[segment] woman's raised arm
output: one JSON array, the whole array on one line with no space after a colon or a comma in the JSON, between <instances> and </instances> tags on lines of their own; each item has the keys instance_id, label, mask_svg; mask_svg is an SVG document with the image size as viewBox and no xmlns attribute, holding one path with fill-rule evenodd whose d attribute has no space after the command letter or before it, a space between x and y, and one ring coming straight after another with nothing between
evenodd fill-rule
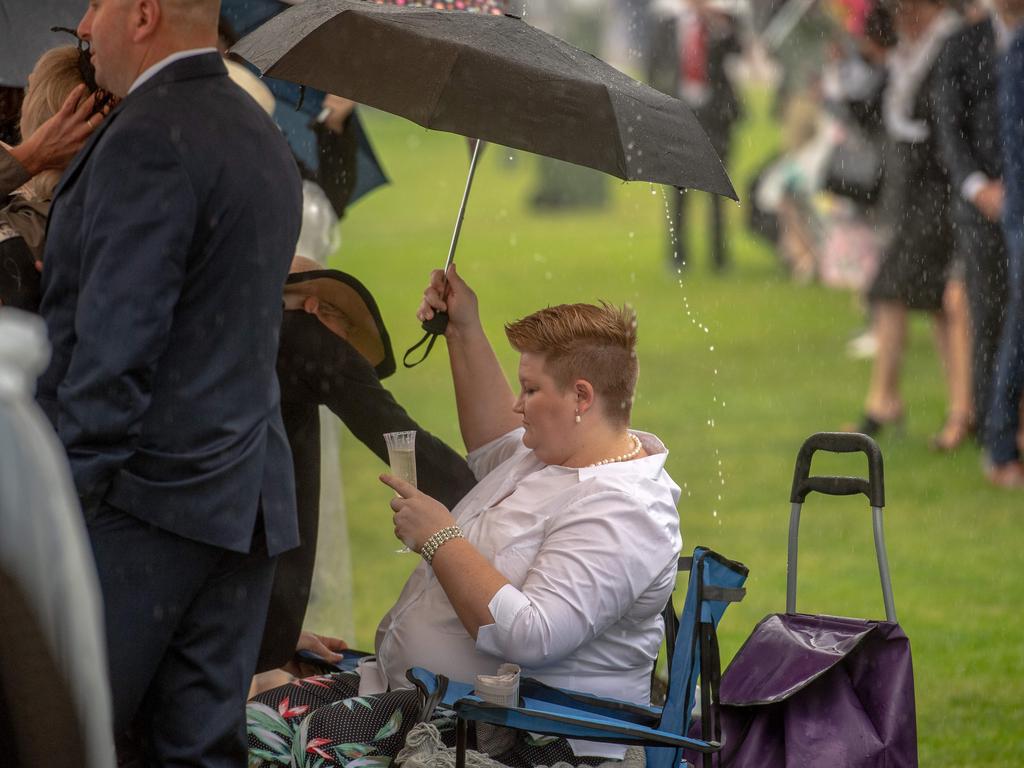
<instances>
[{"instance_id":1,"label":"woman's raised arm","mask_svg":"<svg viewBox=\"0 0 1024 768\"><path fill-rule=\"evenodd\" d=\"M476 295L461 278L453 263L449 269L446 295L442 270L434 270L417 315L421 321L431 319L437 311L448 311L449 321L445 335L448 347L461 432L467 451L471 452L521 425L521 420L513 411L515 396L481 325Z\"/></svg>"}]
</instances>

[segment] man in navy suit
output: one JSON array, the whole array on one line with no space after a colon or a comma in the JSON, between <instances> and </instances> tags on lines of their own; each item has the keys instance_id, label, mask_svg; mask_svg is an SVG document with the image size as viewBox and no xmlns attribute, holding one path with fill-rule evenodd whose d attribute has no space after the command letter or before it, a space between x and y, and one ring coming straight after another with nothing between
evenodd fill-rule
<instances>
[{"instance_id":1,"label":"man in navy suit","mask_svg":"<svg viewBox=\"0 0 1024 768\"><path fill-rule=\"evenodd\" d=\"M943 49L933 95L937 116L936 129L939 146L952 184L952 202L953 230L959 255L965 262L965 280L971 324L973 398L975 421L980 435L984 435L994 369L1006 301L1007 256L1000 222L1003 197L1002 162L997 91L997 57L995 20L987 15L950 36ZM940 448L954 447L965 437L969 423L969 414L950 413L944 433L936 439Z\"/></svg>"},{"instance_id":2,"label":"man in navy suit","mask_svg":"<svg viewBox=\"0 0 1024 768\"><path fill-rule=\"evenodd\" d=\"M42 310L53 347L53 360L39 383L38 398L54 422L68 455L90 534L104 598L115 728L123 744L139 745L146 765L243 766L246 760L244 702L261 638L276 554L298 545L292 467L280 414L275 368L284 283L299 231L302 195L297 169L284 140L260 107L231 82L216 49L219 0L92 0L78 30L90 45L98 83L121 99L66 172L55 194L44 260Z\"/></svg>"},{"instance_id":3,"label":"man in navy suit","mask_svg":"<svg viewBox=\"0 0 1024 768\"><path fill-rule=\"evenodd\" d=\"M739 23L729 9L729 3L712 0L688 0L682 3L664 2L658 4L650 48L648 83L667 94L682 99L693 111L723 163L728 164L734 126L744 112L728 73L728 60L743 54ZM687 261L686 193L674 188L671 192L671 215L672 233L669 244L670 265L677 269L685 268ZM729 266L727 230L722 198L710 194L710 251L713 269L721 271Z\"/></svg>"},{"instance_id":4,"label":"man in navy suit","mask_svg":"<svg viewBox=\"0 0 1024 768\"><path fill-rule=\"evenodd\" d=\"M1003 23L1007 43L1001 57L999 77L999 99L1005 187L1003 211L1003 222L1008 254L1008 301L999 350L985 440L990 465L986 471L989 481L1000 487L1024 488L1024 464L1018 442L1021 402L1024 391L1024 130L1024 0L998 0L995 4Z\"/></svg>"}]
</instances>

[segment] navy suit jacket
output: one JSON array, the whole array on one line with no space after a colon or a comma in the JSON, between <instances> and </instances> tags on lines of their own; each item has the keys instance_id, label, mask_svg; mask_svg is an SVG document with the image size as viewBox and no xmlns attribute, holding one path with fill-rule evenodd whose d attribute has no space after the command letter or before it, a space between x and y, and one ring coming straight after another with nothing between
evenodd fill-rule
<instances>
[{"instance_id":1,"label":"navy suit jacket","mask_svg":"<svg viewBox=\"0 0 1024 768\"><path fill-rule=\"evenodd\" d=\"M948 170L952 187L953 209L960 221L968 224L987 225L987 221L975 206L963 198L960 188L973 172L980 172L993 179L1002 178L1002 166L997 89L997 60L995 32L992 20L986 19L954 33L946 42L939 62L940 72L935 84L936 128L942 157Z\"/></svg>"},{"instance_id":2,"label":"navy suit jacket","mask_svg":"<svg viewBox=\"0 0 1024 768\"><path fill-rule=\"evenodd\" d=\"M1018 27L1011 43L1003 58L1000 71L1000 107L1003 148L1005 193L1003 215L1003 224L1008 240L1018 259L1024 257L1024 27Z\"/></svg>"},{"instance_id":3,"label":"navy suit jacket","mask_svg":"<svg viewBox=\"0 0 1024 768\"><path fill-rule=\"evenodd\" d=\"M235 551L248 552L261 509L269 552L275 554L298 544L291 458L282 423L275 366L282 313L282 290L300 227L302 182L283 136L259 106L229 79L220 57L212 52L175 61L127 96L110 114L66 172L55 193L44 259L41 308L53 347L52 364L39 380L38 397L65 445L86 517L103 502L182 537Z\"/></svg>"}]
</instances>

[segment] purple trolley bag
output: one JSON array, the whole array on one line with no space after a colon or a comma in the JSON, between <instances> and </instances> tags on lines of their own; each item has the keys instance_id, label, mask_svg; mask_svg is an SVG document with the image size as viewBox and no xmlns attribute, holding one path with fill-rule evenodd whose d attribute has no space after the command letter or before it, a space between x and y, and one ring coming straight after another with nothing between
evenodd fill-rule
<instances>
[{"instance_id":1,"label":"purple trolley bag","mask_svg":"<svg viewBox=\"0 0 1024 768\"><path fill-rule=\"evenodd\" d=\"M876 443L867 435L846 433L817 433L806 440L798 454L792 488L788 548L786 613L768 615L756 627L723 674L719 698L724 744L717 763L720 768L774 767L798 768L899 768L917 766L916 716L910 642L897 622L883 532L884 484L882 455ZM887 620L883 621L796 613L797 552L800 516L805 497L812 491L828 495L866 494L870 502L876 554ZM836 453L864 452L868 458L868 480L858 477L810 476L811 457L818 450Z\"/></svg>"}]
</instances>

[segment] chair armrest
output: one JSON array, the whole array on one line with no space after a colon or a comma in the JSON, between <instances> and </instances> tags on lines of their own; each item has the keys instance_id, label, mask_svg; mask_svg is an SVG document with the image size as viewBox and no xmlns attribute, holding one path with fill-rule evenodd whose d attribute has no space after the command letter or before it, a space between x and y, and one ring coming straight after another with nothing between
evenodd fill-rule
<instances>
[{"instance_id":1,"label":"chair armrest","mask_svg":"<svg viewBox=\"0 0 1024 768\"><path fill-rule=\"evenodd\" d=\"M406 678L428 698L435 694L444 681L445 688L438 701L448 707L453 707L457 700L472 694L474 689L472 685L451 680L443 676L438 675L422 667L411 667L406 672Z\"/></svg>"},{"instance_id":2,"label":"chair armrest","mask_svg":"<svg viewBox=\"0 0 1024 768\"><path fill-rule=\"evenodd\" d=\"M488 703L475 696L467 696L455 702L455 710L461 719L487 723L561 737L642 746L686 748L701 753L713 753L720 749L719 743L674 734L612 717L595 714L582 715L571 709L559 705L526 698L522 707L507 707Z\"/></svg>"},{"instance_id":3,"label":"chair armrest","mask_svg":"<svg viewBox=\"0 0 1024 768\"><path fill-rule=\"evenodd\" d=\"M597 714L642 725L657 726L663 713L660 707L650 705L646 706L592 694L553 687L534 678L525 677L520 680L520 695L523 697Z\"/></svg>"}]
</instances>

